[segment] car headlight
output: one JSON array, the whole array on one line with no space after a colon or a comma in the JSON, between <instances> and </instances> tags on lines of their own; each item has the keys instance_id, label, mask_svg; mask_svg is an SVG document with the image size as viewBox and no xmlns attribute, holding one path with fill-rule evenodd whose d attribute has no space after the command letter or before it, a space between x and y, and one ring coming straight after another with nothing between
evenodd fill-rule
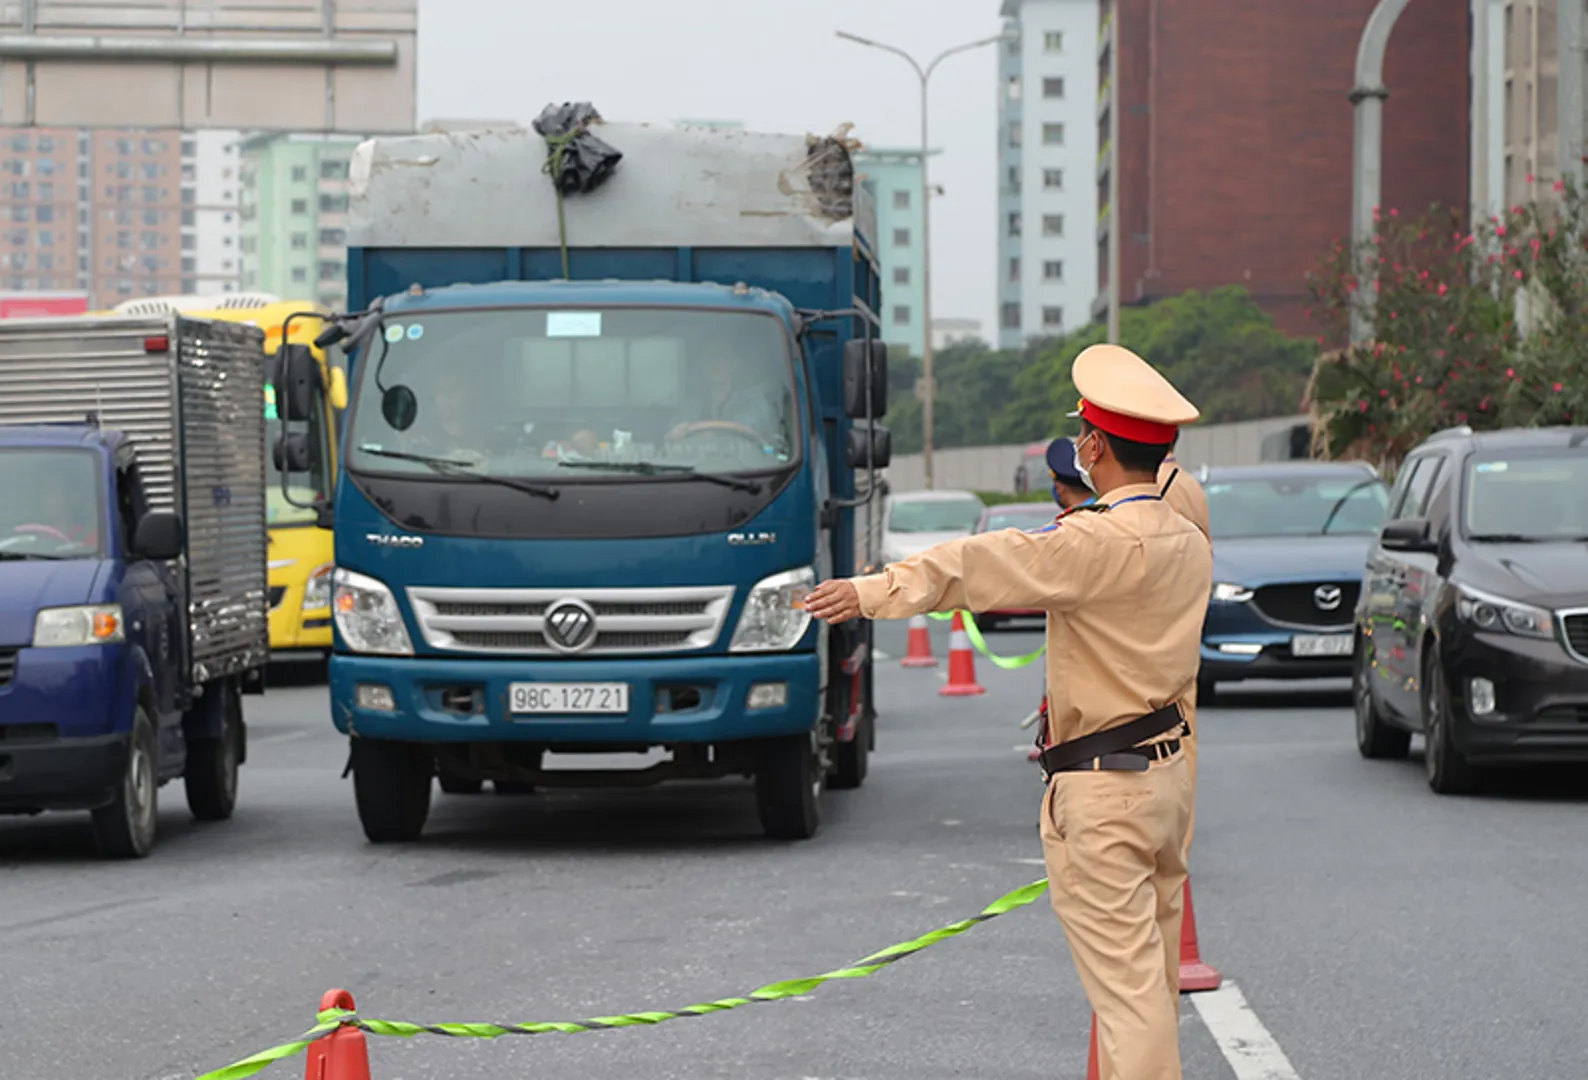
<instances>
[{"instance_id":1,"label":"car headlight","mask_svg":"<svg viewBox=\"0 0 1588 1080\"><path fill-rule=\"evenodd\" d=\"M327 563L316 568L308 578L301 605L302 610L308 611L330 607L332 591L332 575L335 564Z\"/></svg>"},{"instance_id":2,"label":"car headlight","mask_svg":"<svg viewBox=\"0 0 1588 1080\"><path fill-rule=\"evenodd\" d=\"M1483 631L1505 632L1520 636L1547 639L1554 638L1554 622L1552 614L1544 609L1510 600L1458 585L1457 614Z\"/></svg>"},{"instance_id":3,"label":"car headlight","mask_svg":"<svg viewBox=\"0 0 1588 1080\"><path fill-rule=\"evenodd\" d=\"M336 627L350 648L355 652L390 655L412 655L413 649L400 610L390 589L379 580L339 568L333 571L333 610Z\"/></svg>"},{"instance_id":4,"label":"car headlight","mask_svg":"<svg viewBox=\"0 0 1588 1080\"><path fill-rule=\"evenodd\" d=\"M125 641L122 608L117 604L48 608L40 610L36 615L32 644L35 648L84 646L117 643Z\"/></svg>"},{"instance_id":5,"label":"car headlight","mask_svg":"<svg viewBox=\"0 0 1588 1080\"><path fill-rule=\"evenodd\" d=\"M773 575L756 584L749 592L730 646L730 652L763 652L788 650L798 643L810 625L811 617L802 605L816 583L813 568L806 567Z\"/></svg>"},{"instance_id":6,"label":"car headlight","mask_svg":"<svg viewBox=\"0 0 1588 1080\"><path fill-rule=\"evenodd\" d=\"M1214 602L1227 603L1243 603L1252 599L1254 591L1241 585L1232 583L1216 583L1213 587L1211 597Z\"/></svg>"}]
</instances>

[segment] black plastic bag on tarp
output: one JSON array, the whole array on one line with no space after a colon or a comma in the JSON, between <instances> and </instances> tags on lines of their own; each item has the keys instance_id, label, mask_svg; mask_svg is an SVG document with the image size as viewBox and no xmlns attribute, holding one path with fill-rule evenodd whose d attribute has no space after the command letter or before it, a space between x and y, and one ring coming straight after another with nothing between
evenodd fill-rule
<instances>
[{"instance_id":1,"label":"black plastic bag on tarp","mask_svg":"<svg viewBox=\"0 0 1588 1080\"><path fill-rule=\"evenodd\" d=\"M608 178L622 159L622 153L589 132L590 125L601 121L600 115L589 102L559 105L548 105L533 123L534 130L545 138L548 148L547 172L557 189L564 195L592 192Z\"/></svg>"}]
</instances>

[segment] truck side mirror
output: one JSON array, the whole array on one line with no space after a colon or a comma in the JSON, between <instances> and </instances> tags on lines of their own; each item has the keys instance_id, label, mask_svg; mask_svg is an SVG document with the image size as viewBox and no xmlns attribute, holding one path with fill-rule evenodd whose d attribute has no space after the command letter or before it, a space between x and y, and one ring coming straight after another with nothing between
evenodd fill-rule
<instances>
[{"instance_id":1,"label":"truck side mirror","mask_svg":"<svg viewBox=\"0 0 1588 1080\"><path fill-rule=\"evenodd\" d=\"M184 538L184 528L181 516L173 511L153 510L144 514L136 525L133 540L134 554L154 561L165 561L177 558L182 553Z\"/></svg>"},{"instance_id":2,"label":"truck side mirror","mask_svg":"<svg viewBox=\"0 0 1588 1080\"><path fill-rule=\"evenodd\" d=\"M846 451L849 468L861 469L872 467L880 469L887 467L891 459L891 432L885 427L874 422L868 425L852 425L849 430Z\"/></svg>"},{"instance_id":3,"label":"truck side mirror","mask_svg":"<svg viewBox=\"0 0 1588 1080\"><path fill-rule=\"evenodd\" d=\"M316 392L320 389L319 366L308 344L293 343L280 346L268 367L268 382L273 388L279 416L283 421L302 421L310 419L314 410Z\"/></svg>"},{"instance_id":4,"label":"truck side mirror","mask_svg":"<svg viewBox=\"0 0 1588 1080\"><path fill-rule=\"evenodd\" d=\"M275 469L282 473L305 473L310 471L310 448L307 436L302 433L293 432L280 434L273 444L273 460Z\"/></svg>"},{"instance_id":5,"label":"truck side mirror","mask_svg":"<svg viewBox=\"0 0 1588 1080\"><path fill-rule=\"evenodd\" d=\"M874 419L886 415L888 388L887 365L887 344L877 340L856 339L845 342L843 356L845 412L851 419L864 419L868 417L866 396L868 369L871 397L869 417Z\"/></svg>"}]
</instances>

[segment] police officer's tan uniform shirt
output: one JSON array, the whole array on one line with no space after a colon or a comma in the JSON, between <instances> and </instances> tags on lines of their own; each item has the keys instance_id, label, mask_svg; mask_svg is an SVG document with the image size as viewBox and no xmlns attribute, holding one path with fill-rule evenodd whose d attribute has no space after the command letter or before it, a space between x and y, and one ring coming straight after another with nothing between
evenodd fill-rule
<instances>
[{"instance_id":1,"label":"police officer's tan uniform shirt","mask_svg":"<svg viewBox=\"0 0 1588 1080\"><path fill-rule=\"evenodd\" d=\"M1190 473L1172 461L1166 461L1160 469L1158 481L1161 488L1178 469L1179 471L1164 497L1170 506L1197 527L1205 537L1210 537L1210 523L1207 497L1201 485Z\"/></svg>"},{"instance_id":2,"label":"police officer's tan uniform shirt","mask_svg":"<svg viewBox=\"0 0 1588 1080\"><path fill-rule=\"evenodd\" d=\"M1047 679L1050 703L1049 732L1051 741L1064 742L1132 720L1178 700L1185 709L1195 686L1202 628L1212 581L1211 551L1205 536L1164 501L1148 498L1096 513L1083 511L1069 515L1051 532L994 531L951 541L854 581L865 617L897 619L927 612L962 608L976 612L1006 608L1040 608L1047 612ZM1114 490L1098 501L1115 505L1135 495L1157 496L1155 485L1134 485Z\"/></svg>"}]
</instances>

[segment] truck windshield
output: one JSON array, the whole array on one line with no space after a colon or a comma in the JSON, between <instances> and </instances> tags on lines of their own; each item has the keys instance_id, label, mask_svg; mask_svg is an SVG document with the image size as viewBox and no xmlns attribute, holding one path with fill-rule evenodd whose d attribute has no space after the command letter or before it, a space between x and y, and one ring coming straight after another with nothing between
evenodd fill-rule
<instances>
[{"instance_id":1,"label":"truck windshield","mask_svg":"<svg viewBox=\"0 0 1588 1080\"><path fill-rule=\"evenodd\" d=\"M529 476L561 482L663 480L695 473L720 475L778 470L798 457L798 422L789 339L782 324L771 316L740 312L616 307L569 310L515 309L390 313L367 349L348 433L349 467L362 471L444 478L423 461L393 457L393 453L445 459L494 476ZM384 406L403 396L402 387L413 393L411 414Z\"/></svg>"},{"instance_id":2,"label":"truck windshield","mask_svg":"<svg viewBox=\"0 0 1588 1080\"><path fill-rule=\"evenodd\" d=\"M0 560L101 558L104 551L105 532L99 458L95 452L69 449L0 448Z\"/></svg>"}]
</instances>

